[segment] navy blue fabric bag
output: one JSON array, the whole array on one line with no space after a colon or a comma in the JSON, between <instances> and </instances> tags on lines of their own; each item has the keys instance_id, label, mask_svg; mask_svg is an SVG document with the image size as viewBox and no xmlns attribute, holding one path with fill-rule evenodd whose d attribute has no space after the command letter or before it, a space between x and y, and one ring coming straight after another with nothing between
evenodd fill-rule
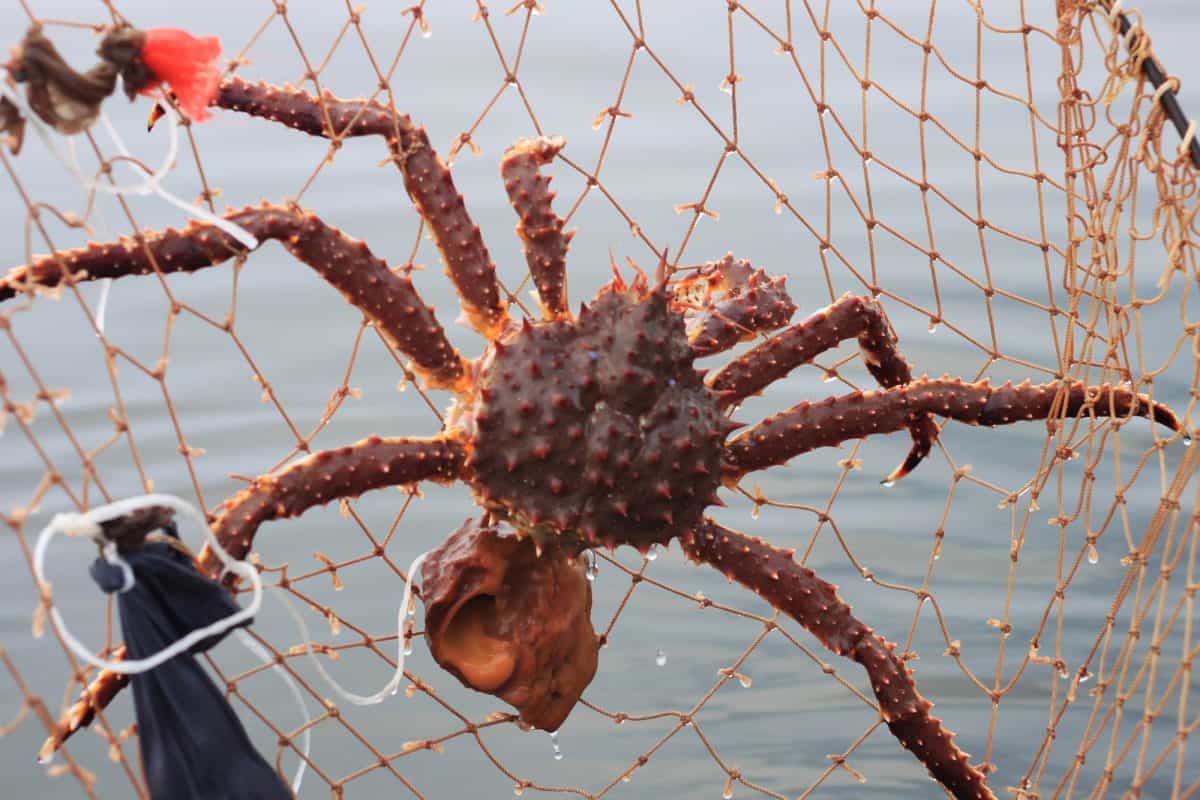
<instances>
[{"instance_id":1,"label":"navy blue fabric bag","mask_svg":"<svg viewBox=\"0 0 1200 800\"><path fill-rule=\"evenodd\" d=\"M146 672L131 676L143 767L152 799L161 800L288 800L294 796L282 779L254 748L231 705L194 656L218 644L230 631L205 638L185 652ZM129 659L148 657L192 632L240 610L226 589L198 573L189 557L166 541L146 541L142 547L120 552L134 574L134 584L126 591L124 570L100 557L90 567L91 576L105 593L115 593ZM178 536L170 523L162 529L171 536Z\"/></svg>"}]
</instances>

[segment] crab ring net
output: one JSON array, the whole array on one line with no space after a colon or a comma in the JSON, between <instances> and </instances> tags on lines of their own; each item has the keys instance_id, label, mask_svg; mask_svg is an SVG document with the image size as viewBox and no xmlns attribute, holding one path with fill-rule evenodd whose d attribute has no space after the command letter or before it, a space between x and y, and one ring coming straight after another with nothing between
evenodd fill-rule
<instances>
[{"instance_id":1,"label":"crab ring net","mask_svg":"<svg viewBox=\"0 0 1200 800\"><path fill-rule=\"evenodd\" d=\"M686 267L732 252L787 278L803 315L849 291L877 295L915 372L975 379L1130 383L1190 420L1198 383L1195 126L1176 135L1163 100L1181 93L1180 76L1156 87L1144 64L1188 64L1178 31L1197 28L1181 5L1146 14L1109 2L764 2L424 3L293 2L174 4L18 0L6 12L14 30L39 21L72 63L83 65L99 27L120 20L220 35L235 74L390 104L426 126L484 232L515 315L534 308L496 166L505 147L523 135L564 135L569 145L550 168L563 212L578 231L567 266L573 301L585 299L628 261ZM1200 539L1196 476L1200 450L1143 422L1085 417L988 429L947 424L928 462L893 488L878 483L907 447L903 434L816 451L743 482L717 519L790 548L907 654L923 692L998 793L1027 797L1200 795L1195 678ZM0 308L0 518L4 523L3 748L6 778L47 797L144 795L129 701L119 698L44 768L30 763L43 735L91 675L55 637L28 566L31 538L51 514L160 490L211 508L255 476L313 451L370 436L434 434L446 397L415 386L403 358L316 277L272 244L229 267L19 297ZM555 739L522 730L506 706L465 689L432 662L416 630L402 695L364 709L331 702L289 617L268 600L250 634L295 679L312 718L306 723L286 685L258 658L227 645L208 657L259 748L287 774L306 762L302 797L541 795L847 797L936 794L923 769L889 736L863 674L754 596L669 550L643 558L628 548L598 557L593 617L606 639L596 679ZM342 682L374 686L392 667L403 568L473 512L463 487L384 490L263 527L254 554L268 584L282 583L308 615L319 655ZM407 270L447 323L456 304L435 251L381 147L310 137L224 112L202 126L186 126L165 186L215 213L266 198L308 206ZM17 158L4 151L3 261L183 223L182 212L153 195L107 197L88 192L34 139ZM125 157L100 126L73 140L74 159L99 181L128 179L128 158L156 165L166 134L144 132L145 105L111 101L105 109L133 153ZM825 354L739 409L747 422L798 402L870 384L853 345ZM81 544L60 544L50 569L55 603L98 651L119 644L118 626L83 575L88 553ZM450 335L468 357L483 344L463 327Z\"/></svg>"}]
</instances>

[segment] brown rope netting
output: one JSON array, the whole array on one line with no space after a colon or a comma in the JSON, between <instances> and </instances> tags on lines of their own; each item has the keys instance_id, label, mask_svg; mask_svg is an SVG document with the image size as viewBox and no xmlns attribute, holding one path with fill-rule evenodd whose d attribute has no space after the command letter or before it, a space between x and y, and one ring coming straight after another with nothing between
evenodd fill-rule
<instances>
[{"instance_id":1,"label":"brown rope netting","mask_svg":"<svg viewBox=\"0 0 1200 800\"><path fill-rule=\"evenodd\" d=\"M805 315L849 293L875 295L916 374L1062 385L1046 421L986 430L947 421L927 463L890 490L877 483L903 456L909 437L857 440L742 479L717 522L795 551L796 570L837 584L857 616L897 646L869 652L908 668L996 795L1200 797L1193 670L1200 571L1200 450L1111 402L1137 391L1173 410L1190 431L1198 384L1196 214L1200 148L1185 85L1188 49L1168 59L1174 24L1116 2L711 2L666 8L640 2L372 5L284 2L179 10L105 1L83 15L46 0L19 0L10 36L37 22L73 65L85 67L102 27L118 22L219 34L230 59L223 106L238 109L237 87L292 82L319 99L319 115L280 123L225 111L205 125L182 124L183 144L165 184L220 217L231 208L303 258L301 205L366 240L354 271L316 275L270 244L251 252L213 231L224 265L183 276L150 260L114 287L103 315L92 283L57 279L84 242L128 236L129 255L186 216L156 199L105 193L162 150L163 128L143 133L148 103L104 105L134 155L123 155L99 125L54 147L98 186L86 192L29 132L20 155L0 146L8 199L1 268L29 264L55 279L37 291L9 275L0 312L0 501L8 571L0 757L11 782L40 796L146 796L128 698L76 704L95 673L68 652L31 577L31 541L50 516L160 489L213 511L262 474L366 437L430 437L440 429L448 398L419 377L454 386L481 344L471 331L561 311L530 302L524 259L560 260L572 228L564 294L576 304L611 276L609 260L688 271L729 251L782 276ZM926 796L936 788L889 734L888 712L856 667L748 591L675 555L600 552L592 618L603 645L596 679L553 744L523 730L509 708L462 688L426 656L418 627L403 695L368 709L340 707L314 677L296 628L269 600L250 633L274 660L268 665L223 646L208 660L263 753L287 775L306 765L302 796L473 796L503 792L617 796ZM465 491L422 484L264 525L251 558L327 631L312 646L343 681L374 686L394 667L395 613L405 566L474 513ZM447 160L483 235L464 234L448 279L413 207L452 202L418 181L412 139L425 136ZM735 417L749 423L799 403L874 385L853 342L746 400ZM561 135L567 145L543 158L564 220L514 233L504 182L534 179L500 160L519 137ZM121 642L111 609L98 613L81 552L62 544L51 565L55 605L111 653ZM342 303L369 276L431 306L446 329L423 341ZM453 326L455 265L496 260L500 294L463 299L464 326ZM55 762L35 769L31 759L65 713L95 730L66 739ZM271 666L295 680L312 717L306 724ZM1084 385L1115 386L1104 398L1075 397Z\"/></svg>"}]
</instances>

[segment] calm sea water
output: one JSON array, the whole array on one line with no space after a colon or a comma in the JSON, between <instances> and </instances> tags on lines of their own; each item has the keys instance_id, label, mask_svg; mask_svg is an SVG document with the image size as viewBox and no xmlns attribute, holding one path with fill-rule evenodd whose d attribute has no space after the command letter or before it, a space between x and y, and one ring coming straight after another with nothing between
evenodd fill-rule
<instances>
[{"instance_id":1,"label":"calm sea water","mask_svg":"<svg viewBox=\"0 0 1200 800\"><path fill-rule=\"evenodd\" d=\"M844 290L864 291L845 263L924 310L937 307L927 258L885 233L872 238L837 184L827 200L826 149L861 203L866 197L862 165L826 115L827 145L801 74L747 16L734 16L735 63L731 68L726 3L649 2L644 10L645 41L726 133L734 126L722 77L737 71L738 140L757 168L777 183L817 235L788 213L773 214L773 195L743 161L728 159L707 202L721 219L702 219L680 255L689 264L732 251L788 278L803 315ZM213 504L284 455L295 439L253 379L247 356L259 366L300 431L311 430L342 381L360 316L318 279L271 244L251 259L237 281L237 340L185 314L170 331L167 386L175 416L189 443L207 452L194 461L205 502ZM1029 508L998 510L998 494L960 482L943 520L953 469L941 454L891 490L877 484L908 446L900 434L857 449L864 468L845 477L837 465L851 450L819 451L749 482L777 501L823 507L837 488L831 512L853 554L884 581L919 586L940 524L947 538L930 582L950 633L982 680L992 681L1000 638L986 620L1004 611L1011 530ZM791 797L801 792L874 721L871 710L778 635L772 635L741 666L753 685L726 684L696 717L714 749L748 779ZM654 244L680 254L692 216L672 211L703 196L724 143L644 51L636 59L600 176L604 187ZM762 629L642 584L619 617L587 700L632 715L691 708ZM545 14L532 19L517 74L542 131L567 136L569 158L592 170L605 138L591 121L615 102L633 42L612 5L548 0ZM413 37L392 79L397 105L421 121L442 153L504 85L504 70L473 2L429 2L430 38ZM942 315L961 335L898 302L885 303L916 372L975 376L988 359L965 335L996 347L1043 370L996 363L991 377L1045 379L1056 358L1047 315L998 297L989 314L981 293L942 265L936 275ZM915 626L912 596L864 582L827 526L817 538L806 563L837 584L862 618L893 640L911 636L919 685L966 749L982 759L991 708L951 659L928 607ZM71 392L60 409L80 447L95 448L111 436L113 395L100 348L74 299L40 300L13 318L13 332L44 385ZM983 280L985 256L995 286L1045 304L1051 291L1037 250L978 230L942 202L931 202L929 233L919 192L875 163L868 167L874 213L897 232L938 251L971 278ZM599 791L670 729L669 720L622 725L580 707L560 731L561 761L546 736L506 728L483 735L494 756L523 779ZM230 206L293 197L326 150L325 143L223 112L195 131L207 177ZM350 142L300 200L395 263L406 260L417 235L417 218L377 142ZM806 8L792 4L798 62L853 136L860 138L866 109L871 152L915 177L922 170L918 124L877 89L864 96L832 46L821 50ZM536 131L525 103L510 86L473 136L483 153L459 155L454 174L508 284L518 284L524 263L495 165L508 142ZM371 434L432 434L438 422L412 390L397 392L398 368L374 336L366 336L348 383L358 390L313 443L326 448ZM29 636L34 593L13 535L0 538L4 582L0 637L26 681L55 709L69 674L55 642ZM569 278L575 300L587 298L610 276L609 257L652 267L655 257L604 196L593 190L575 213ZM118 386L154 489L196 499L161 386L123 362ZM277 18L247 55L246 76L296 82L305 71L292 37L318 65L347 17L342 3L289 3L290 32ZM942 438L953 458L983 480L1016 492L1037 469L1046 428L1035 423L998 431L949 426ZM319 567L314 550L340 561L371 551L362 532L333 508L264 527L257 544L264 560L299 573ZM991 754L997 790L1020 779L1044 730L1052 670L1037 666L1002 701ZM466 738L394 763L428 797L507 797L514 785ZM726 778L694 734L683 730L612 794L623 797L718 797ZM1053 593L1059 541L1047 507L1033 515L1012 594L1007 680ZM869 784L838 771L820 791L827 797L927 796L934 791L921 768L885 731L876 731L851 760ZM153 3L140 0L119 6L136 24L217 33L233 53L272 11L271 3ZM106 311L108 341L152 366L163 353L168 305L155 280L115 284ZM392 628L401 586L376 558L343 571L343 592L323 577L305 584L313 597L378 636ZM1071 588L1061 649L1072 666L1087 649L1120 577L1123 546L1116 526ZM432 700L400 698L346 714L358 731L384 753L461 726ZM1032 184L985 168L980 203L992 223L1034 238L1062 239L1063 203L1051 196L1040 211ZM404 518L387 551L401 568L473 513L465 491L431 486ZM51 571L56 600L76 627L97 643L103 626L82 543L58 543ZM922 53L882 24L872 25L870 75L899 102L921 105ZM41 729L30 720L0 744L0 766L13 796L74 797L79 789L33 764ZM1018 104L987 96L980 109L980 146L1008 167L1032 170L1030 120ZM923 156L928 179L970 214L977 208L974 161L930 126ZM813 513L769 508L754 519L745 500L729 493L722 520L787 546L806 548L818 527ZM85 197L35 136L13 166L33 197L81 213ZM1168 67L1187 71L1200 18L1185 0L1154 3L1146 22ZM760 614L764 604L710 572L686 565L675 547L647 566L648 576ZM28 504L41 473L41 456L12 423L0 443L0 506ZM975 136L975 92L934 61L926 77L928 110L967 143ZM939 4L932 35L950 67L970 77L976 70L974 13L968 3ZM1019 36L985 37L978 69L993 87L1025 97L1027 68ZM738 418L748 422L798 401L848 390L805 368L744 406ZM314 733L313 760L334 780L371 764L369 750L332 723ZM352 30L322 73L324 85L344 97L373 91L376 79ZM169 281L181 300L219 319L229 312L233 273L226 268ZM410 667L464 714L478 720L501 704L463 689L434 665L418 641ZM408 25L400 4L382 2L364 11L364 35L385 69ZM39 444L77 489L81 478L73 442L43 405L31 427ZM111 102L113 120L139 158L157 164L166 136L141 129L147 105ZM1053 120L1059 51L1034 35L1029 65L1034 102ZM23 207L8 181L0 194L0 267L25 260ZM457 303L429 242L421 243L417 286L449 325ZM847 60L864 70L864 15L852 4L835 3L827 23ZM300 714L274 676L245 680L244 693L280 727L299 725ZM71 750L98 774L101 798L129 793L99 736L77 736ZM141 491L128 448L119 443L96 458L102 481L115 498ZM353 690L373 692L388 676L382 661L350 653L330 668ZM593 617L601 628L630 585L616 567L601 564ZM12 344L0 343L0 369L16 399L32 397L35 379ZM381 491L356 503L355 511L373 532L383 534L403 497ZM1152 514L1159 493L1155 469L1130 494L1127 512L1135 534ZM1174 343L1175 310L1145 319L1144 344L1161 361ZM132 198L129 207L144 226L181 225L183 213L153 198ZM270 599L255 627L280 648L299 640L291 623ZM513 64L524 15L505 16L500 3L489 17L508 64ZM48 18L103 20L100 3L38 2L32 8ZM349 797L405 794L390 774L377 770L346 785ZM1155 383L1160 399L1182 406L1191 376L1182 362ZM130 231L121 208L105 200L93 220L96 239ZM195 165L185 149L168 187L186 198L198 192ZM552 167L562 209L584 189L583 177L561 164ZM89 36L55 28L53 35L74 64L88 63ZM827 654L795 625L796 636L865 691L861 669ZM1084 714L1065 720L1055 777L1074 751ZM905 3L880 6L917 37L929 23ZM1061 153L1043 127L1035 139L1043 170L1060 173ZM15 42L27 22L17 3L1 10L5 42ZM784 31L784 3L750 3L763 25ZM69 501L51 491L33 517L30 533ZM230 642L216 656L232 673L254 662ZM1148 426L1133 424L1121 436L1135 455L1151 442ZM21 695L0 677L0 718L16 713ZM1015 27L1017 4L988 3L989 19ZM471 331L450 325L453 339L469 355L481 346ZM71 246L83 238L48 219L56 245ZM273 736L242 710L264 752L273 752ZM327 784L310 774L301 796L325 797ZM109 712L119 727L132 720L127 696ZM818 236L829 236L846 263L820 251ZM1027 11L1041 25L1050 25L1048 1ZM1072 526L1063 547L1077 552L1084 530ZM1096 485L1111 492L1111 467ZM615 557L637 569L635 553ZM856 363L848 379L866 383Z\"/></svg>"}]
</instances>

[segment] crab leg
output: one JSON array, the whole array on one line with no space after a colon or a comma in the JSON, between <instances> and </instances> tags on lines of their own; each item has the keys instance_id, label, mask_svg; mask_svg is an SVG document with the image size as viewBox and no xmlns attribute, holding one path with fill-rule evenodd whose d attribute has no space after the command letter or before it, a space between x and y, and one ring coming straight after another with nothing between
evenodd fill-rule
<instances>
[{"instance_id":1,"label":"crab leg","mask_svg":"<svg viewBox=\"0 0 1200 800\"><path fill-rule=\"evenodd\" d=\"M103 710L130 681L129 675L102 669L82 692L76 702L65 711L57 722L54 730L44 741L39 751L38 758L39 763L45 763L57 752L65 741L77 731L87 727L93 722L97 710ZM124 660L126 652L125 647L121 645L111 656L112 660Z\"/></svg>"},{"instance_id":2,"label":"crab leg","mask_svg":"<svg viewBox=\"0 0 1200 800\"><path fill-rule=\"evenodd\" d=\"M310 508L384 487L411 484L426 480L453 482L459 478L466 456L466 447L459 439L446 436L423 439L372 436L345 447L318 452L288 466L279 472L262 476L218 506L212 528L215 538L232 558L244 559L250 550L256 531L261 524L270 520L298 516ZM221 571L221 563L206 544L198 559L199 568L214 577Z\"/></svg>"},{"instance_id":3,"label":"crab leg","mask_svg":"<svg viewBox=\"0 0 1200 800\"><path fill-rule=\"evenodd\" d=\"M366 315L398 350L411 357L423 378L433 387L459 389L466 381L462 360L429 307L424 304L408 276L392 273L386 262L372 254L364 242L356 241L311 213L289 207L265 205L226 213L225 218L246 229L260 240L277 239L298 259L314 269ZM186 229L142 234L143 244L126 238L114 243L91 243L85 247L40 258L30 264L14 268L0 280L0 302L30 287L53 287L63 282L63 267L69 270L72 281L197 270L218 264L247 251L243 245L215 226L192 222Z\"/></svg>"},{"instance_id":4,"label":"crab leg","mask_svg":"<svg viewBox=\"0 0 1200 800\"><path fill-rule=\"evenodd\" d=\"M834 303L752 349L720 370L709 383L712 389L728 393L724 402L732 404L760 391L823 352L852 337L857 337L867 369L882 387L897 387L912 381L911 369L899 352L878 303L870 297L845 294ZM929 412L912 413L907 423L914 443L904 461L884 481L891 482L904 477L926 457L937 438L938 429Z\"/></svg>"},{"instance_id":5,"label":"crab leg","mask_svg":"<svg viewBox=\"0 0 1200 800\"><path fill-rule=\"evenodd\" d=\"M933 380L925 378L885 390L853 393L812 404L805 402L766 419L731 440L726 447L727 480L736 480L746 473L787 462L792 457L817 448L835 446L847 440L897 431L911 425L914 415L930 412L973 425L997 426L1019 421L1076 415L1085 410L1102 417L1142 416L1178 432L1182 425L1170 409L1128 389L1106 385L1089 387L1081 383L1032 385L1029 380L1019 385L990 386L988 382L968 383L945 377Z\"/></svg>"},{"instance_id":6,"label":"crab leg","mask_svg":"<svg viewBox=\"0 0 1200 800\"><path fill-rule=\"evenodd\" d=\"M829 650L861 664L867 672L883 718L894 736L926 766L932 776L957 798L974 800L994 798L983 773L967 762L967 756L953 741L954 735L942 727L940 719L929 714L933 704L919 694L911 671L895 653L893 645L854 616L851 608L837 595L837 587L818 578L812 571L794 562L793 551L778 549L757 538L745 536L705 518L693 533L680 538L685 554L694 561L709 564L751 590L801 624Z\"/></svg>"},{"instance_id":7,"label":"crab leg","mask_svg":"<svg viewBox=\"0 0 1200 800\"><path fill-rule=\"evenodd\" d=\"M338 99L327 92L319 99L298 89L249 82L233 76L222 81L213 105L273 121L311 135L338 141L346 137L383 136L403 177L404 184L421 217L425 220L461 299L465 317L472 327L491 341L504 327L508 318L506 305L501 300L493 263L478 228L466 210L462 195L457 192L450 172L435 153L423 128L413 125L411 118L375 101Z\"/></svg>"},{"instance_id":8,"label":"crab leg","mask_svg":"<svg viewBox=\"0 0 1200 800\"><path fill-rule=\"evenodd\" d=\"M574 232L563 232L565 220L554 213L550 206L555 194L549 190L550 178L539 174L538 167L550 163L566 143L561 137L539 137L520 140L505 152L500 169L510 201L520 218L517 231L524 244L527 264L539 296L543 317L548 320L570 318L566 288L566 254Z\"/></svg>"},{"instance_id":9,"label":"crab leg","mask_svg":"<svg viewBox=\"0 0 1200 800\"><path fill-rule=\"evenodd\" d=\"M448 482L458 479L465 457L465 448L457 439L446 437L426 439L382 438L375 435L349 446L316 453L274 474L264 475L222 503L217 510L211 530L231 558L244 559L249 553L257 527L268 520L298 516L311 507L383 487L410 484L425 480ZM90 724L97 710L104 710L129 681L127 676L102 669L81 696L60 718L53 733L44 741L38 757L47 759L74 733ZM197 560L200 569L217 579L223 565L206 543ZM118 660L124 657L123 646L113 656Z\"/></svg>"}]
</instances>

